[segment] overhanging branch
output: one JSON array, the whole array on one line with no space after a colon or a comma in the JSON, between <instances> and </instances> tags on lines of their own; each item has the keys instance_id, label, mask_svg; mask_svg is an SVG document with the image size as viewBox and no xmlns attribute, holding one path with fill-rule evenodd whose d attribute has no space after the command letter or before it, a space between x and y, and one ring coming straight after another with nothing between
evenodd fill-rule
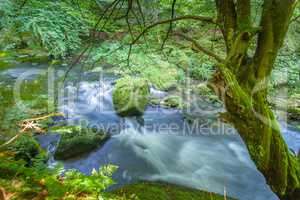
<instances>
[{"instance_id":1,"label":"overhanging branch","mask_svg":"<svg viewBox=\"0 0 300 200\"><path fill-rule=\"evenodd\" d=\"M217 61L221 63L224 63L225 61L224 59L217 55L215 53L199 44L195 39L191 38L184 34L178 33L174 33L174 35L177 35L181 37L195 45L195 46L197 49L198 50L209 56L213 58Z\"/></svg>"}]
</instances>

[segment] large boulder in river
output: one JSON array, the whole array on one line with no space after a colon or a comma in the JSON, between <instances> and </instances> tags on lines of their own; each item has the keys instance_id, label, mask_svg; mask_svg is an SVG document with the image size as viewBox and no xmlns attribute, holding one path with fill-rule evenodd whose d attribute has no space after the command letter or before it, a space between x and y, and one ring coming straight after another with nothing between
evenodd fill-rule
<instances>
[{"instance_id":1,"label":"large boulder in river","mask_svg":"<svg viewBox=\"0 0 300 200\"><path fill-rule=\"evenodd\" d=\"M88 128L84 128L76 126L71 126L62 129L61 134L60 140L59 142L56 150L54 156L57 159L62 160L70 158L75 157L81 154L90 152L91 151L98 147L102 144L109 138L108 134L107 134L103 132L97 132L93 130ZM57 132L61 132L58 129Z\"/></svg>"},{"instance_id":2,"label":"large boulder in river","mask_svg":"<svg viewBox=\"0 0 300 200\"><path fill-rule=\"evenodd\" d=\"M118 114L122 116L132 116L139 115L143 113L147 105L150 92L148 83L145 79L139 78L133 78L128 76L123 78L122 78L117 81L113 92L113 101L115 109Z\"/></svg>"}]
</instances>

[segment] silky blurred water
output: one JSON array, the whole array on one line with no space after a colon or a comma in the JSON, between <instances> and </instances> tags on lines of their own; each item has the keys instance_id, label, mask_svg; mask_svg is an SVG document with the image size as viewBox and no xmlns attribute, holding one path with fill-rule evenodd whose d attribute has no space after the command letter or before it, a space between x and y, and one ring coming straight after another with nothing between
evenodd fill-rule
<instances>
[{"instance_id":1,"label":"silky blurred water","mask_svg":"<svg viewBox=\"0 0 300 200\"><path fill-rule=\"evenodd\" d=\"M270 189L261 173L256 168L250 158L244 143L232 128L216 120L212 122L205 116L196 124L191 124L184 120L182 110L162 108L158 106L148 106L142 117L122 118L115 113L112 102L112 93L116 77L109 75L101 75L101 81L89 80L90 74L76 84L70 82L65 86L59 105L59 110L65 113L68 124L84 124L105 130L113 136L100 148L92 152L62 162L66 169L77 169L89 175L92 169L108 164L113 164L120 167L113 177L119 183L115 187L140 180L162 181L223 194L225 189L229 196L244 200L271 200L278 199ZM290 149L297 153L300 147L300 133L290 126L283 129L283 135ZM55 145L60 137L51 134L38 136L41 145L51 153L55 150ZM0 72L1 79L15 79L32 68L16 68L14 69ZM158 97L164 97L165 93L151 88L151 95ZM56 160L50 160L50 165L56 164ZM206 119L210 123L205 123Z\"/></svg>"}]
</instances>

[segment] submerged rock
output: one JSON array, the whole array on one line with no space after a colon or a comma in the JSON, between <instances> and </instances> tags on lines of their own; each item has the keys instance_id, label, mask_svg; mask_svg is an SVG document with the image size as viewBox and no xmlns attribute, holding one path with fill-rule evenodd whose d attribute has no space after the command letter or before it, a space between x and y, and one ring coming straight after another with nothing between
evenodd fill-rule
<instances>
[{"instance_id":1,"label":"submerged rock","mask_svg":"<svg viewBox=\"0 0 300 200\"><path fill-rule=\"evenodd\" d=\"M290 120L300 121L300 107L292 107L288 108L288 116Z\"/></svg>"},{"instance_id":2,"label":"submerged rock","mask_svg":"<svg viewBox=\"0 0 300 200\"><path fill-rule=\"evenodd\" d=\"M147 81L145 79L139 78L126 77L119 79L116 83L113 93L113 103L116 111L119 115L124 116L133 116L143 114L144 111L148 103L148 98L150 94L149 86Z\"/></svg>"},{"instance_id":3,"label":"submerged rock","mask_svg":"<svg viewBox=\"0 0 300 200\"><path fill-rule=\"evenodd\" d=\"M107 134L103 132L97 132L93 130L88 128L84 128L76 126L68 126L61 129L53 130L52 131L56 132L61 133L61 137L54 155L55 158L61 160L68 159L79 155L85 153L89 152L100 146L102 144L109 138L108 134Z\"/></svg>"}]
</instances>

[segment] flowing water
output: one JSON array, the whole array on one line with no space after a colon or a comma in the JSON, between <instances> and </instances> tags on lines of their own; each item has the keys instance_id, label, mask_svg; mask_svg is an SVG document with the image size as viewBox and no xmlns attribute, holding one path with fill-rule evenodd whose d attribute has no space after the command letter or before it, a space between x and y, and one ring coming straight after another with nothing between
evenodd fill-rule
<instances>
[{"instance_id":1,"label":"flowing water","mask_svg":"<svg viewBox=\"0 0 300 200\"><path fill-rule=\"evenodd\" d=\"M114 111L112 100L112 93L115 77L110 75L101 76L101 81L95 81L94 74L86 73L77 86L71 82L64 87L59 109L67 115L66 119L69 124L85 124L106 130L113 135L100 149L63 162L65 169L77 169L87 174L94 168L107 164L113 164L120 167L113 177L119 183L114 187L119 187L125 184L140 180L161 181L178 184L189 187L201 189L222 194L225 189L229 196L244 200L271 200L278 199L270 189L261 173L256 168L251 160L243 142L233 129L215 120L209 123L205 123L206 117L201 120L200 126L194 126L184 120L182 110L172 109L167 109L156 106L148 106L142 117L120 118ZM284 137L291 149L297 152L300 147L300 133L291 127L285 127L283 131ZM40 136L38 138L42 146L51 152L55 152L55 144L60 136L49 134ZM12 77L18 77L21 69L16 69L0 73ZM152 95L166 95L152 88L151 91ZM50 165L57 162L52 158Z\"/></svg>"}]
</instances>

